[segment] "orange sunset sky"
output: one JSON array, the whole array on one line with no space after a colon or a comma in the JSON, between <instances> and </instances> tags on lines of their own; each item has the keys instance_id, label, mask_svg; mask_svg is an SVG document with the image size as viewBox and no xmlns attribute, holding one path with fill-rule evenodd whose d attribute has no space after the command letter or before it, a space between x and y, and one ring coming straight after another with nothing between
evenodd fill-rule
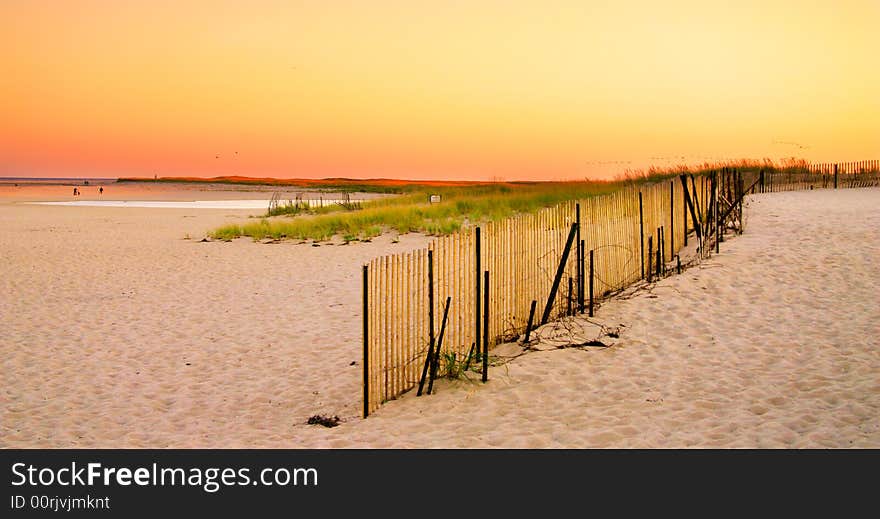
<instances>
[{"instance_id":1,"label":"orange sunset sky","mask_svg":"<svg viewBox=\"0 0 880 519\"><path fill-rule=\"evenodd\" d=\"M644 1L640 2L475 0L457 1L70 0L48 1L0 0L0 176L79 177L232 175L318 178L325 177L489 180L602 178L634 168L731 159L800 157L812 161L880 159L880 1Z\"/></svg>"}]
</instances>

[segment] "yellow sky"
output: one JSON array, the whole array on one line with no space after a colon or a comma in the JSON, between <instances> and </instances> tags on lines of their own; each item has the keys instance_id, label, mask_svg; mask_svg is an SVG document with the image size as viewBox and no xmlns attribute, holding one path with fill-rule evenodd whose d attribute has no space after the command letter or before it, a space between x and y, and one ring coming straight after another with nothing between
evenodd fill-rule
<instances>
[{"instance_id":1,"label":"yellow sky","mask_svg":"<svg viewBox=\"0 0 880 519\"><path fill-rule=\"evenodd\" d=\"M880 39L880 1L648 1L640 2L471 0L467 1L142 1L105 0L49 2L0 0L0 176L192 176L365 177L483 179L570 179L605 176L630 168L720 159L801 157L813 161L880 159Z\"/></svg>"}]
</instances>

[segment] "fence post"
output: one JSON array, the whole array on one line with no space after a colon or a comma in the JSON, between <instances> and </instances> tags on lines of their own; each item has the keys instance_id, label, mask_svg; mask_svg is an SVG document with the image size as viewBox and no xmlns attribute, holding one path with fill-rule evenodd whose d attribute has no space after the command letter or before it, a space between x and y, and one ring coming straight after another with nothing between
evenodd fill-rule
<instances>
[{"instance_id":1,"label":"fence post","mask_svg":"<svg viewBox=\"0 0 880 519\"><path fill-rule=\"evenodd\" d=\"M524 341L524 343L529 343L530 333L532 329L533 323L537 302L536 299L531 302L530 311Z\"/></svg>"},{"instance_id":2,"label":"fence post","mask_svg":"<svg viewBox=\"0 0 880 519\"><path fill-rule=\"evenodd\" d=\"M692 201L696 210L700 224L700 231L706 230L703 228L704 218L703 209L701 204L705 204L706 200L705 191L708 184L706 181L702 182L703 193L698 193L698 187L697 189L695 178L693 174L689 174L691 186Z\"/></svg>"},{"instance_id":3,"label":"fence post","mask_svg":"<svg viewBox=\"0 0 880 519\"><path fill-rule=\"evenodd\" d=\"M580 239L579 245L581 262L579 270L579 278L580 286L578 292L579 296L578 305L578 313L584 313L584 296L585 298L584 289L585 257L586 253L585 248L585 241Z\"/></svg>"},{"instance_id":4,"label":"fence post","mask_svg":"<svg viewBox=\"0 0 880 519\"><path fill-rule=\"evenodd\" d=\"M572 316L573 290L573 280L569 275L568 280L568 289L566 315L568 316Z\"/></svg>"},{"instance_id":5,"label":"fence post","mask_svg":"<svg viewBox=\"0 0 880 519\"><path fill-rule=\"evenodd\" d=\"M715 232L716 242L720 239L718 235L719 226L717 221L719 216L717 212L718 200L720 194L719 176L717 172L713 172L710 178L709 188L710 192L706 198L708 205L706 209L707 215L707 239L710 237L713 231Z\"/></svg>"},{"instance_id":6,"label":"fence post","mask_svg":"<svg viewBox=\"0 0 880 519\"><path fill-rule=\"evenodd\" d=\"M664 226L660 226L660 239L662 246L660 250L662 251L661 256L661 273L665 275L666 271L666 254L665 243L666 245L665 237L666 235Z\"/></svg>"},{"instance_id":7,"label":"fence post","mask_svg":"<svg viewBox=\"0 0 880 519\"><path fill-rule=\"evenodd\" d=\"M476 353L477 358L479 359L481 350L480 342L481 332L481 276L482 272L481 267L481 234L480 227L476 227L475 230L475 331Z\"/></svg>"},{"instance_id":8,"label":"fence post","mask_svg":"<svg viewBox=\"0 0 880 519\"><path fill-rule=\"evenodd\" d=\"M838 189L838 165L836 162L833 167L833 181L834 189Z\"/></svg>"},{"instance_id":9,"label":"fence post","mask_svg":"<svg viewBox=\"0 0 880 519\"><path fill-rule=\"evenodd\" d=\"M417 392L417 396L421 396L426 378L428 373L428 368L431 363L434 352L434 323L433 302L434 298L433 291L433 251L429 249L428 252L428 298L429 302L428 306L429 326L429 350L423 368L422 374L420 379L419 388Z\"/></svg>"},{"instance_id":10,"label":"fence post","mask_svg":"<svg viewBox=\"0 0 880 519\"><path fill-rule=\"evenodd\" d=\"M713 209L715 213L716 217L715 228L716 236L716 240L715 245L716 253L720 253L720 244L723 240L723 228L720 215L718 209L720 201L718 196L715 196L714 199ZM717 191L718 187L716 184L715 188Z\"/></svg>"},{"instance_id":11,"label":"fence post","mask_svg":"<svg viewBox=\"0 0 880 519\"><path fill-rule=\"evenodd\" d=\"M488 339L489 333L488 329L489 325L489 272L487 269L484 273L484 305L483 342L483 349L482 382L487 382L488 378Z\"/></svg>"},{"instance_id":12,"label":"fence post","mask_svg":"<svg viewBox=\"0 0 880 519\"><path fill-rule=\"evenodd\" d=\"M670 240L670 259L675 252L674 247L674 181L670 181L670 234L669 232Z\"/></svg>"},{"instance_id":13,"label":"fence post","mask_svg":"<svg viewBox=\"0 0 880 519\"><path fill-rule=\"evenodd\" d=\"M716 224L716 253L720 253L720 244L723 240L723 234L724 228L721 215L719 210L720 206L720 198L722 194L720 190L721 186L716 182L714 187L716 192L713 196L714 200L714 208Z\"/></svg>"},{"instance_id":14,"label":"fence post","mask_svg":"<svg viewBox=\"0 0 880 519\"><path fill-rule=\"evenodd\" d=\"M687 183L687 177L681 174L680 179L683 186L683 190L686 210L689 210L692 220L694 229L698 238L701 238L701 230L694 201L690 195Z\"/></svg>"},{"instance_id":15,"label":"fence post","mask_svg":"<svg viewBox=\"0 0 880 519\"><path fill-rule=\"evenodd\" d=\"M436 347L436 351L433 356L431 364L430 378L427 390L427 394L432 394L433 382L434 382L439 365L440 352L445 332L449 308L451 301L451 296L448 296L445 304L439 337L438 338Z\"/></svg>"},{"instance_id":16,"label":"fence post","mask_svg":"<svg viewBox=\"0 0 880 519\"><path fill-rule=\"evenodd\" d=\"M591 249L589 258L589 317L593 317L594 313L594 250Z\"/></svg>"},{"instance_id":17,"label":"fence post","mask_svg":"<svg viewBox=\"0 0 880 519\"><path fill-rule=\"evenodd\" d=\"M552 308L564 270L566 264L570 253L571 246L575 236L576 228L576 224L572 224L570 230L560 263L559 263L552 287L545 307L541 322L542 325L548 322Z\"/></svg>"},{"instance_id":18,"label":"fence post","mask_svg":"<svg viewBox=\"0 0 880 519\"><path fill-rule=\"evenodd\" d=\"M577 296L576 294L577 309L582 312L583 292L583 283L582 270L584 257L583 256L583 251L580 246L581 242L581 216L580 205L579 201L576 205L576 223L577 227L576 238L576 280Z\"/></svg>"},{"instance_id":19,"label":"fence post","mask_svg":"<svg viewBox=\"0 0 880 519\"><path fill-rule=\"evenodd\" d=\"M363 417L367 418L369 414L369 330L368 323L369 319L368 308L368 265L363 265Z\"/></svg>"},{"instance_id":20,"label":"fence post","mask_svg":"<svg viewBox=\"0 0 880 519\"><path fill-rule=\"evenodd\" d=\"M708 182L705 181L705 176L701 183L703 189L702 200L697 197L697 188L694 175L689 174L691 182L693 197L693 202L696 208L697 215L699 216L699 229L697 233L698 241L698 245L701 256L705 256L705 243L708 239L709 231L706 222L709 210L708 205L708 197L705 195L708 188ZM703 205L705 205L705 214L704 209Z\"/></svg>"},{"instance_id":21,"label":"fence post","mask_svg":"<svg viewBox=\"0 0 880 519\"><path fill-rule=\"evenodd\" d=\"M661 273L661 255L663 247L661 228L657 227L656 256L656 263L655 268L656 272L655 274L659 281Z\"/></svg>"},{"instance_id":22,"label":"fence post","mask_svg":"<svg viewBox=\"0 0 880 519\"><path fill-rule=\"evenodd\" d=\"M651 284L652 278L652 271L651 267L652 257L652 238L650 235L648 238L648 252L647 259L648 257L647 274L647 282Z\"/></svg>"},{"instance_id":23,"label":"fence post","mask_svg":"<svg viewBox=\"0 0 880 519\"><path fill-rule=\"evenodd\" d=\"M682 218L683 226L683 245L685 248L688 244L688 205L686 201L688 195L687 192L687 187L685 184L683 187L683 220Z\"/></svg>"},{"instance_id":24,"label":"fence post","mask_svg":"<svg viewBox=\"0 0 880 519\"><path fill-rule=\"evenodd\" d=\"M739 227L740 235L744 231L743 218L743 201L745 194L744 179L742 173L739 173L738 176L737 181L739 216Z\"/></svg>"},{"instance_id":25,"label":"fence post","mask_svg":"<svg viewBox=\"0 0 880 519\"><path fill-rule=\"evenodd\" d=\"M640 190L638 194L639 204L639 215L640 237L640 256L641 274L641 278L644 279L645 275L645 262L644 235L643 212L643 200L642 193Z\"/></svg>"}]
</instances>

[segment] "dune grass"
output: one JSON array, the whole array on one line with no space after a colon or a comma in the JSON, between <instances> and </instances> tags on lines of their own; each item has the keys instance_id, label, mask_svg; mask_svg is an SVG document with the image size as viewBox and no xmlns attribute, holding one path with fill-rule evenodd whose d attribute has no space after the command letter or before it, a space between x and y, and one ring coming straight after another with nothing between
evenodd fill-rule
<instances>
[{"instance_id":1,"label":"dune grass","mask_svg":"<svg viewBox=\"0 0 880 519\"><path fill-rule=\"evenodd\" d=\"M369 239L390 230L400 233L421 232L432 235L449 234L460 230L463 224L499 220L518 213L533 212L543 207L549 207L565 200L599 195L619 188L619 183L580 182L574 183L537 184L460 187L440 187L390 198L365 202L360 209L346 209L331 206L319 208L287 217L263 218L259 221L238 225L227 225L212 232L211 237L217 239L230 239L242 236L249 236L256 240L267 238L285 238L322 241L340 235L345 241ZM440 194L441 203L429 203L429 194Z\"/></svg>"},{"instance_id":2,"label":"dune grass","mask_svg":"<svg viewBox=\"0 0 880 519\"><path fill-rule=\"evenodd\" d=\"M741 170L763 169L773 171L802 168L807 165L801 161L777 166L771 161L750 161L744 160L722 164L708 164L698 167L681 166L662 170L652 168L646 171L628 171L612 181L492 183L461 186L423 186L401 195L363 203L359 208L334 206L294 211L288 216L265 217L257 221L223 226L208 234L214 239L227 240L245 236L258 240L268 238L324 241L339 235L345 241L366 240L389 231L400 233L419 232L431 235L443 235L457 232L464 225L500 220L521 213L529 213L569 200L586 198L609 193L631 184L666 180L682 173L700 174L722 167L735 167ZM442 202L429 203L430 194L440 194Z\"/></svg>"}]
</instances>

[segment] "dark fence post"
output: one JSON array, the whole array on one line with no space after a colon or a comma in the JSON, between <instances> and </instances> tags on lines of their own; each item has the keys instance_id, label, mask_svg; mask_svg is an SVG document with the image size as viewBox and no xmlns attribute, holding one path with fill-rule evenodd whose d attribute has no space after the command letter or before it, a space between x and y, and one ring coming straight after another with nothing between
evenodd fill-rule
<instances>
[{"instance_id":1,"label":"dark fence post","mask_svg":"<svg viewBox=\"0 0 880 519\"><path fill-rule=\"evenodd\" d=\"M530 335L533 325L533 321L535 313L537 302L535 299L531 303L529 316L525 335L524 342L527 343L529 342Z\"/></svg>"},{"instance_id":2,"label":"dark fence post","mask_svg":"<svg viewBox=\"0 0 880 519\"><path fill-rule=\"evenodd\" d=\"M745 188L744 179L742 173L739 173L737 181L738 196L739 212L739 227L740 235L744 231L743 218L743 200L745 196Z\"/></svg>"},{"instance_id":3,"label":"dark fence post","mask_svg":"<svg viewBox=\"0 0 880 519\"><path fill-rule=\"evenodd\" d=\"M670 259L675 252L674 247L674 181L670 181L670 232L669 234L670 238Z\"/></svg>"},{"instance_id":4,"label":"dark fence post","mask_svg":"<svg viewBox=\"0 0 880 519\"><path fill-rule=\"evenodd\" d=\"M591 249L589 259L589 316L593 318L594 310L594 250Z\"/></svg>"},{"instance_id":5,"label":"dark fence post","mask_svg":"<svg viewBox=\"0 0 880 519\"><path fill-rule=\"evenodd\" d=\"M440 351L441 349L446 326L449 308L451 301L451 296L448 296L445 304L440 333L437 341L436 350L432 360L431 367L430 378L427 390L427 394L431 394L432 392L433 385L439 365Z\"/></svg>"},{"instance_id":6,"label":"dark fence post","mask_svg":"<svg viewBox=\"0 0 880 519\"><path fill-rule=\"evenodd\" d=\"M703 193L698 194L695 178L693 174L689 174L691 182L691 187L692 201L696 210L700 224L700 231L704 230L702 225L704 221L704 217L702 204L705 204L706 197L705 194L707 183L703 181ZM698 233L698 237L703 238Z\"/></svg>"},{"instance_id":7,"label":"dark fence post","mask_svg":"<svg viewBox=\"0 0 880 519\"><path fill-rule=\"evenodd\" d=\"M721 192L720 191L720 187L717 181L712 184L714 184L713 201L713 210L715 215L716 235L716 244L715 242L716 253L720 253L720 244L723 240L723 229L722 218L719 211L720 199Z\"/></svg>"},{"instance_id":8,"label":"dark fence post","mask_svg":"<svg viewBox=\"0 0 880 519\"><path fill-rule=\"evenodd\" d=\"M568 280L568 289L566 315L569 316L574 315L572 314L573 306L573 280L569 275Z\"/></svg>"},{"instance_id":9,"label":"dark fence post","mask_svg":"<svg viewBox=\"0 0 880 519\"><path fill-rule=\"evenodd\" d=\"M434 353L434 346L435 342L434 333L434 316L433 309L434 305L433 282L433 251L429 249L428 252L428 292L429 306L428 310L429 322L429 350L423 368L422 374L420 379L419 388L417 392L417 396L421 396L426 378L428 373L428 369L431 364Z\"/></svg>"},{"instance_id":10,"label":"dark fence post","mask_svg":"<svg viewBox=\"0 0 880 519\"><path fill-rule=\"evenodd\" d=\"M661 228L657 227L656 256L655 274L659 280L661 273L661 255L663 247L662 238Z\"/></svg>"},{"instance_id":11,"label":"dark fence post","mask_svg":"<svg viewBox=\"0 0 880 519\"><path fill-rule=\"evenodd\" d=\"M660 249L662 251L661 256L661 273L665 275L666 271L666 252L665 243L666 245L665 237L666 235L664 226L660 226L660 239L662 246Z\"/></svg>"},{"instance_id":12,"label":"dark fence post","mask_svg":"<svg viewBox=\"0 0 880 519\"><path fill-rule=\"evenodd\" d=\"M544 311L541 322L542 325L548 322L552 308L561 280L570 252L576 231L576 224L572 224L570 230L563 253L562 257L558 266L554 280Z\"/></svg>"},{"instance_id":13,"label":"dark fence post","mask_svg":"<svg viewBox=\"0 0 880 519\"><path fill-rule=\"evenodd\" d=\"M718 191L718 177L717 173L713 171L709 179L709 193L705 200L709 203L706 208L706 235L707 241L714 231L716 235L716 242L718 238L717 233L718 228L717 223L717 216L716 212L717 204L717 199L716 194Z\"/></svg>"},{"instance_id":14,"label":"dark fence post","mask_svg":"<svg viewBox=\"0 0 880 519\"><path fill-rule=\"evenodd\" d=\"M683 185L683 224L683 245L685 248L688 244L688 205L686 201L688 195L687 190L687 186Z\"/></svg>"},{"instance_id":15,"label":"dark fence post","mask_svg":"<svg viewBox=\"0 0 880 519\"><path fill-rule=\"evenodd\" d=\"M368 292L368 265L363 265L363 402L363 417L367 418L369 414L369 330L368 321L369 323L368 304L369 299Z\"/></svg>"},{"instance_id":16,"label":"dark fence post","mask_svg":"<svg viewBox=\"0 0 880 519\"><path fill-rule=\"evenodd\" d=\"M652 257L652 238L650 235L648 238L648 252L647 259L648 257L647 274L647 282L651 284L652 278L652 271L651 267Z\"/></svg>"},{"instance_id":17,"label":"dark fence post","mask_svg":"<svg viewBox=\"0 0 880 519\"><path fill-rule=\"evenodd\" d=\"M693 227L699 239L701 236L701 230L699 221L697 215L697 209L695 206L695 202L690 195L687 183L687 177L681 174L680 179L683 186L683 190L685 201L685 208L690 211L690 214L692 219Z\"/></svg>"},{"instance_id":18,"label":"dark fence post","mask_svg":"<svg viewBox=\"0 0 880 519\"><path fill-rule=\"evenodd\" d=\"M488 329L489 325L489 272L487 269L484 273L484 307L483 340L483 349L482 382L487 382L488 378L488 349L489 333Z\"/></svg>"},{"instance_id":19,"label":"dark fence post","mask_svg":"<svg viewBox=\"0 0 880 519\"><path fill-rule=\"evenodd\" d=\"M576 238L576 287L577 291L576 296L577 308L582 312L583 290L583 279L582 275L584 255L580 246L581 242L581 217L580 204L576 202L576 223L577 227Z\"/></svg>"},{"instance_id":20,"label":"dark fence post","mask_svg":"<svg viewBox=\"0 0 880 519\"><path fill-rule=\"evenodd\" d=\"M475 331L476 353L478 359L480 356L481 348L480 344L481 330L481 277L482 273L481 266L481 234L480 227L476 227L475 230Z\"/></svg>"},{"instance_id":21,"label":"dark fence post","mask_svg":"<svg viewBox=\"0 0 880 519\"><path fill-rule=\"evenodd\" d=\"M720 253L720 244L723 240L723 229L720 219L716 224L716 228L715 233L716 231L715 249L716 253Z\"/></svg>"},{"instance_id":22,"label":"dark fence post","mask_svg":"<svg viewBox=\"0 0 880 519\"><path fill-rule=\"evenodd\" d=\"M580 276L579 277L580 286L578 292L579 296L578 305L578 313L584 313L584 299L585 295L584 292L585 264L584 266L586 253L585 248L585 241L581 239L579 243L581 262L579 272Z\"/></svg>"},{"instance_id":23,"label":"dark fence post","mask_svg":"<svg viewBox=\"0 0 880 519\"><path fill-rule=\"evenodd\" d=\"M641 278L644 279L645 275L645 253L643 214L643 200L642 193L640 190L638 195L639 201L639 214L640 236L640 256L641 274Z\"/></svg>"},{"instance_id":24,"label":"dark fence post","mask_svg":"<svg viewBox=\"0 0 880 519\"><path fill-rule=\"evenodd\" d=\"M702 200L697 196L697 187L693 174L689 174L691 182L693 197L693 201L697 214L699 217L699 226L697 232L698 244L699 250L701 255L705 255L704 246L707 239L704 235L708 234L707 228L705 222L705 218L708 212L708 205L705 209L705 214L702 206L707 203L706 191L708 184L706 181L702 182L703 187Z\"/></svg>"},{"instance_id":25,"label":"dark fence post","mask_svg":"<svg viewBox=\"0 0 880 519\"><path fill-rule=\"evenodd\" d=\"M833 167L833 177L834 175L833 181L834 189L838 189L838 165L836 162Z\"/></svg>"}]
</instances>

